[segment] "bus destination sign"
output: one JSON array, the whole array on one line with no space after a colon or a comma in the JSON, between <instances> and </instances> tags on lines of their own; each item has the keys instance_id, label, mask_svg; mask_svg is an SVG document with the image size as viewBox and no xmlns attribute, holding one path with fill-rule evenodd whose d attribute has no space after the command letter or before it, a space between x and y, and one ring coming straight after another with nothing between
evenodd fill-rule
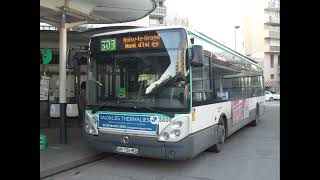
<instances>
[{"instance_id":1,"label":"bus destination sign","mask_svg":"<svg viewBox=\"0 0 320 180\"><path fill-rule=\"evenodd\" d=\"M100 51L107 52L121 51L132 50L140 50L155 49L159 49L163 48L163 44L160 35L157 33L129 33L131 34L117 35L114 37L108 38L104 38L100 40Z\"/></svg>"},{"instance_id":2,"label":"bus destination sign","mask_svg":"<svg viewBox=\"0 0 320 180\"><path fill-rule=\"evenodd\" d=\"M160 44L160 35L139 35L137 36L131 36L123 37L122 40L123 48L126 49L131 49L148 48L158 48Z\"/></svg>"}]
</instances>

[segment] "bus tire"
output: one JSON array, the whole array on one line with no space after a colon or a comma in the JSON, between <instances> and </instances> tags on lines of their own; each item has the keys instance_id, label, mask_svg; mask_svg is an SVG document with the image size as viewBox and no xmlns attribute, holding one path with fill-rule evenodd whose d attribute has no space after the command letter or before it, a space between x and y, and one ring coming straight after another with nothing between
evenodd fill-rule
<instances>
[{"instance_id":1,"label":"bus tire","mask_svg":"<svg viewBox=\"0 0 320 180\"><path fill-rule=\"evenodd\" d=\"M222 146L224 143L226 136L226 128L223 117L220 117L220 119L218 125L218 142L209 148L208 149L209 152L213 152L217 153L221 152L222 148Z\"/></svg>"},{"instance_id":2,"label":"bus tire","mask_svg":"<svg viewBox=\"0 0 320 180\"><path fill-rule=\"evenodd\" d=\"M256 120L252 121L251 125L255 127L257 126L259 122L260 116L259 106L257 105L255 110L256 112L255 119Z\"/></svg>"}]
</instances>

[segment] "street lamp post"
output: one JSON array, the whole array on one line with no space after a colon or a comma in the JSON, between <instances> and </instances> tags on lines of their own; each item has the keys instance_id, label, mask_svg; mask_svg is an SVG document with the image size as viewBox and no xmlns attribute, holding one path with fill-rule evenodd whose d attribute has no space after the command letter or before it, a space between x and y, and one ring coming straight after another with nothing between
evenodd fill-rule
<instances>
[{"instance_id":1,"label":"street lamp post","mask_svg":"<svg viewBox=\"0 0 320 180\"><path fill-rule=\"evenodd\" d=\"M240 28L240 26L234 26L235 30L234 28L235 32L235 52L236 50L236 30Z\"/></svg>"}]
</instances>

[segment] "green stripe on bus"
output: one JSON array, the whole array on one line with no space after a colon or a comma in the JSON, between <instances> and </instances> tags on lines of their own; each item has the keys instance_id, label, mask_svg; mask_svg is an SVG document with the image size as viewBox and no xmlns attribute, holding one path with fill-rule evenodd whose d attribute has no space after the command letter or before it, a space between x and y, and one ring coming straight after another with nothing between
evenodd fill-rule
<instances>
[{"instance_id":1,"label":"green stripe on bus","mask_svg":"<svg viewBox=\"0 0 320 180\"><path fill-rule=\"evenodd\" d=\"M260 68L262 67L257 64L253 62L248 58L240 54L235 52L228 48L223 46L210 41L207 39L191 32L189 32L190 35L203 40L208 43L224 50L229 52L238 57L245 60L250 63L259 67Z\"/></svg>"}]
</instances>

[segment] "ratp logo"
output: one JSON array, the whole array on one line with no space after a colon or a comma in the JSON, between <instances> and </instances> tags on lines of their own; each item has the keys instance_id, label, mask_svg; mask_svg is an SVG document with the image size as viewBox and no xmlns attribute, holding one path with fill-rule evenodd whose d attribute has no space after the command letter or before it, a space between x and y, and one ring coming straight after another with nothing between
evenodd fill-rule
<instances>
[{"instance_id":1,"label":"ratp logo","mask_svg":"<svg viewBox=\"0 0 320 180\"><path fill-rule=\"evenodd\" d=\"M156 116L151 116L150 119L151 124L158 124L158 117Z\"/></svg>"}]
</instances>

